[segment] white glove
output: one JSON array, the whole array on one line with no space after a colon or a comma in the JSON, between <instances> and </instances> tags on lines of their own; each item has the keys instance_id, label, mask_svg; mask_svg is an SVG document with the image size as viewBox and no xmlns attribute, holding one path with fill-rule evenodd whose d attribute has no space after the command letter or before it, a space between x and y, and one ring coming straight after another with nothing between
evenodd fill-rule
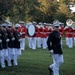
<instances>
[{"instance_id":1,"label":"white glove","mask_svg":"<svg viewBox=\"0 0 75 75\"><path fill-rule=\"evenodd\" d=\"M0 44L2 42L1 38L0 40Z\"/></svg>"},{"instance_id":2,"label":"white glove","mask_svg":"<svg viewBox=\"0 0 75 75\"><path fill-rule=\"evenodd\" d=\"M21 33L24 34L25 34L25 32Z\"/></svg>"},{"instance_id":3,"label":"white glove","mask_svg":"<svg viewBox=\"0 0 75 75\"><path fill-rule=\"evenodd\" d=\"M12 40L13 41L16 39L13 37Z\"/></svg>"},{"instance_id":4,"label":"white glove","mask_svg":"<svg viewBox=\"0 0 75 75\"><path fill-rule=\"evenodd\" d=\"M21 39L18 40L21 41Z\"/></svg>"},{"instance_id":5,"label":"white glove","mask_svg":"<svg viewBox=\"0 0 75 75\"><path fill-rule=\"evenodd\" d=\"M6 42L9 42L9 39L6 39Z\"/></svg>"},{"instance_id":6,"label":"white glove","mask_svg":"<svg viewBox=\"0 0 75 75\"><path fill-rule=\"evenodd\" d=\"M50 50L50 53L53 54L54 53L53 50Z\"/></svg>"},{"instance_id":7,"label":"white glove","mask_svg":"<svg viewBox=\"0 0 75 75\"><path fill-rule=\"evenodd\" d=\"M24 33L20 32L20 36L21 35Z\"/></svg>"}]
</instances>

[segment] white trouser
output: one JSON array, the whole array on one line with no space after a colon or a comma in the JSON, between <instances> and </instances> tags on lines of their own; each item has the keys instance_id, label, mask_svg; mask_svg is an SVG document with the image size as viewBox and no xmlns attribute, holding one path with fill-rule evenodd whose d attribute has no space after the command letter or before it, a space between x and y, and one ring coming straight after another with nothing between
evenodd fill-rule
<instances>
[{"instance_id":1,"label":"white trouser","mask_svg":"<svg viewBox=\"0 0 75 75\"><path fill-rule=\"evenodd\" d=\"M15 55L15 49L13 48L8 48L10 58L11 58L12 60Z\"/></svg>"},{"instance_id":2,"label":"white trouser","mask_svg":"<svg viewBox=\"0 0 75 75\"><path fill-rule=\"evenodd\" d=\"M32 49L36 49L36 37L33 37L32 40Z\"/></svg>"},{"instance_id":3,"label":"white trouser","mask_svg":"<svg viewBox=\"0 0 75 75\"><path fill-rule=\"evenodd\" d=\"M52 54L53 62L54 63L49 66L53 71L53 75L59 75L59 68L64 61L63 59L63 55L61 54Z\"/></svg>"},{"instance_id":4,"label":"white trouser","mask_svg":"<svg viewBox=\"0 0 75 75\"><path fill-rule=\"evenodd\" d=\"M17 48L16 47L16 51L17 59L21 56L21 49Z\"/></svg>"},{"instance_id":5,"label":"white trouser","mask_svg":"<svg viewBox=\"0 0 75 75\"><path fill-rule=\"evenodd\" d=\"M66 36L66 44L68 47L68 38Z\"/></svg>"},{"instance_id":6,"label":"white trouser","mask_svg":"<svg viewBox=\"0 0 75 75\"><path fill-rule=\"evenodd\" d=\"M10 58L12 58L10 59L14 61L12 62L15 67L17 61L15 49L13 48L8 48Z\"/></svg>"},{"instance_id":7,"label":"white trouser","mask_svg":"<svg viewBox=\"0 0 75 75\"><path fill-rule=\"evenodd\" d=\"M73 47L73 38L69 37L71 38L66 37L66 43L70 49L71 48Z\"/></svg>"},{"instance_id":8,"label":"white trouser","mask_svg":"<svg viewBox=\"0 0 75 75\"><path fill-rule=\"evenodd\" d=\"M37 47L40 48L41 48L41 38L39 36L37 39Z\"/></svg>"},{"instance_id":9,"label":"white trouser","mask_svg":"<svg viewBox=\"0 0 75 75\"><path fill-rule=\"evenodd\" d=\"M9 55L11 59L12 61L13 59L13 64L14 66L18 65L17 60L17 56L16 52L17 54L16 48L11 48L7 49L9 50Z\"/></svg>"},{"instance_id":10,"label":"white trouser","mask_svg":"<svg viewBox=\"0 0 75 75\"><path fill-rule=\"evenodd\" d=\"M13 53L11 53L11 60L13 60L13 64L14 66L18 65L17 58L17 49L15 48L13 48Z\"/></svg>"},{"instance_id":11,"label":"white trouser","mask_svg":"<svg viewBox=\"0 0 75 75\"><path fill-rule=\"evenodd\" d=\"M5 67L4 58L3 50L0 50L0 63L2 68L4 68Z\"/></svg>"},{"instance_id":12,"label":"white trouser","mask_svg":"<svg viewBox=\"0 0 75 75\"><path fill-rule=\"evenodd\" d=\"M32 48L32 37L28 37L28 44L29 48Z\"/></svg>"},{"instance_id":13,"label":"white trouser","mask_svg":"<svg viewBox=\"0 0 75 75\"><path fill-rule=\"evenodd\" d=\"M24 50L25 48L25 38L21 38L20 45L21 50Z\"/></svg>"},{"instance_id":14,"label":"white trouser","mask_svg":"<svg viewBox=\"0 0 75 75\"><path fill-rule=\"evenodd\" d=\"M47 38L42 38L42 41L43 49L46 49L47 47Z\"/></svg>"},{"instance_id":15,"label":"white trouser","mask_svg":"<svg viewBox=\"0 0 75 75\"><path fill-rule=\"evenodd\" d=\"M8 66L11 66L11 59L8 52L8 49L2 49L4 58L5 61L6 59ZM3 63L4 63L4 62L3 61Z\"/></svg>"}]
</instances>

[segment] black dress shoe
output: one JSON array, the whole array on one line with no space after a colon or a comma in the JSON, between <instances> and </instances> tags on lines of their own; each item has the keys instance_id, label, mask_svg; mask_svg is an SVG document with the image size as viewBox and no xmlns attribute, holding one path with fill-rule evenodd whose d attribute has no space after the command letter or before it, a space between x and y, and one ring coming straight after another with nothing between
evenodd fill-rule
<instances>
[{"instance_id":1,"label":"black dress shoe","mask_svg":"<svg viewBox=\"0 0 75 75\"><path fill-rule=\"evenodd\" d=\"M13 59L11 59L11 63L13 66Z\"/></svg>"},{"instance_id":2,"label":"black dress shoe","mask_svg":"<svg viewBox=\"0 0 75 75\"><path fill-rule=\"evenodd\" d=\"M4 60L6 67L8 65L7 60Z\"/></svg>"},{"instance_id":3,"label":"black dress shoe","mask_svg":"<svg viewBox=\"0 0 75 75\"><path fill-rule=\"evenodd\" d=\"M48 67L50 74L51 75L53 75L53 70L49 67Z\"/></svg>"}]
</instances>

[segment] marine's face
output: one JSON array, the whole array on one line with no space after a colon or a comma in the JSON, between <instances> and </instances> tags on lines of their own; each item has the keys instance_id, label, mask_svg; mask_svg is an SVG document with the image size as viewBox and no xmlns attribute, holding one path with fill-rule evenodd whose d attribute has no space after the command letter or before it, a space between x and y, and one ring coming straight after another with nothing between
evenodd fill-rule
<instances>
[{"instance_id":1,"label":"marine's face","mask_svg":"<svg viewBox=\"0 0 75 75\"><path fill-rule=\"evenodd\" d=\"M54 26L53 29L58 31L59 27L60 26Z\"/></svg>"}]
</instances>

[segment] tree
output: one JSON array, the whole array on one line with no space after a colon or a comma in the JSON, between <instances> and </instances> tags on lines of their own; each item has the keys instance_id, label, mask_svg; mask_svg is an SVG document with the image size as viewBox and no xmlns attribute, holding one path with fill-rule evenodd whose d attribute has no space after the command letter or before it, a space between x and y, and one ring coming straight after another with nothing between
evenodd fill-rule
<instances>
[{"instance_id":1,"label":"tree","mask_svg":"<svg viewBox=\"0 0 75 75\"><path fill-rule=\"evenodd\" d=\"M13 1L9 0L0 0L0 17L2 15L6 15L7 13L11 8L13 4Z\"/></svg>"},{"instance_id":2,"label":"tree","mask_svg":"<svg viewBox=\"0 0 75 75\"><path fill-rule=\"evenodd\" d=\"M36 11L38 11L37 7L39 6L39 2L38 4L37 0L14 0L14 4L11 10L11 11L8 12L8 16L10 16L11 20L17 22L20 20L27 21L35 20L35 19L37 15L35 15L39 13Z\"/></svg>"},{"instance_id":3,"label":"tree","mask_svg":"<svg viewBox=\"0 0 75 75\"><path fill-rule=\"evenodd\" d=\"M40 0L38 1L41 3L39 11L40 10L42 13L42 20L45 22L52 22L53 20L53 16L55 13L58 7L57 1L51 0L42 0L44 1Z\"/></svg>"},{"instance_id":4,"label":"tree","mask_svg":"<svg viewBox=\"0 0 75 75\"><path fill-rule=\"evenodd\" d=\"M72 18L73 16L73 14L70 14L70 13L67 7L64 3L61 3L59 6L59 7L57 11L54 16L54 19L57 19L62 22L65 23L68 18Z\"/></svg>"}]
</instances>

